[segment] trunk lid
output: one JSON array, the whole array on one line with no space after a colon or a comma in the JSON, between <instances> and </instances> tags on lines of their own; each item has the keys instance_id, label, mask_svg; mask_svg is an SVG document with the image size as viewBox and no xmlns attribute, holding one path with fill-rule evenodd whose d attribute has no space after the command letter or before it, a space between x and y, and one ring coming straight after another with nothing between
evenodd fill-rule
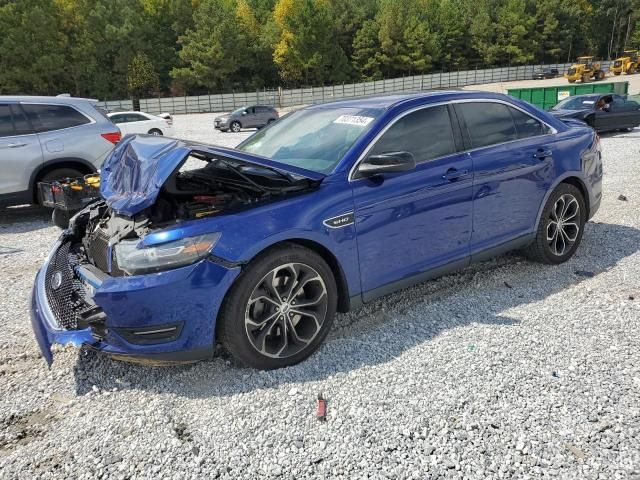
<instances>
[{"instance_id":1,"label":"trunk lid","mask_svg":"<svg viewBox=\"0 0 640 480\"><path fill-rule=\"evenodd\" d=\"M119 142L114 150L106 159L101 169L101 194L109 207L120 215L132 216L154 204L163 185L172 173L187 159L191 152L203 152L248 165L254 165L284 174L294 179L307 179L313 181L321 181L326 175L317 172L276 162L260 156L229 148L220 147L158 136L137 135L128 137Z\"/></svg>"}]
</instances>

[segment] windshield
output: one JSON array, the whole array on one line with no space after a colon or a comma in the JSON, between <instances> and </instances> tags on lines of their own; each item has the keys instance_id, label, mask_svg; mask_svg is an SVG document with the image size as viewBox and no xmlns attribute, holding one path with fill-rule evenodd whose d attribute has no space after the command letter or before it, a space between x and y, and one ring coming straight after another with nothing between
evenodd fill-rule
<instances>
[{"instance_id":1,"label":"windshield","mask_svg":"<svg viewBox=\"0 0 640 480\"><path fill-rule=\"evenodd\" d=\"M334 169L348 150L363 133L370 128L374 121L383 111L378 109L343 108L316 108L297 111L286 116L269 128L258 132L239 145L237 149L263 156L282 163L322 173L329 173Z\"/></svg>"},{"instance_id":2,"label":"windshield","mask_svg":"<svg viewBox=\"0 0 640 480\"><path fill-rule=\"evenodd\" d=\"M247 109L246 105L245 107L241 107L233 111L230 115L240 115L243 111Z\"/></svg>"},{"instance_id":3,"label":"windshield","mask_svg":"<svg viewBox=\"0 0 640 480\"><path fill-rule=\"evenodd\" d=\"M590 109L594 107L595 102L595 98L589 97L585 98L581 97L571 97L566 99L565 99L560 102L551 109L556 110L581 110Z\"/></svg>"}]
</instances>

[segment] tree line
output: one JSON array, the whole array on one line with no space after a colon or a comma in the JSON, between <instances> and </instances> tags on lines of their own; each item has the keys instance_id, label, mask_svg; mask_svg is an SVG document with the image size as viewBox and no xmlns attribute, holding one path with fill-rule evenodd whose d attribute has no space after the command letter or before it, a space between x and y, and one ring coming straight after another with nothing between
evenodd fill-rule
<instances>
[{"instance_id":1,"label":"tree line","mask_svg":"<svg viewBox=\"0 0 640 480\"><path fill-rule=\"evenodd\" d=\"M152 95L214 93L285 86L305 86L387 78L438 71L535 63L557 63L571 61L578 55L591 54L601 58L614 58L626 47L640 47L640 0L124 0L0 0L0 94L53 94L64 93L107 99Z\"/></svg>"}]
</instances>

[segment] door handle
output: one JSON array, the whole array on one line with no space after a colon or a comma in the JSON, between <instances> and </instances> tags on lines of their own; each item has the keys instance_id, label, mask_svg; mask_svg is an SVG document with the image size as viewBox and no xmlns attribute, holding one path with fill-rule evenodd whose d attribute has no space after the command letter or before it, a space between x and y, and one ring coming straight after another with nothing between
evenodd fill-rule
<instances>
[{"instance_id":1,"label":"door handle","mask_svg":"<svg viewBox=\"0 0 640 480\"><path fill-rule=\"evenodd\" d=\"M540 149L535 153L534 152L533 157L540 160L543 160L547 158L552 156L552 151L547 149Z\"/></svg>"},{"instance_id":2,"label":"door handle","mask_svg":"<svg viewBox=\"0 0 640 480\"><path fill-rule=\"evenodd\" d=\"M450 168L442 177L444 179L451 182L456 180L468 174L468 170L458 170L454 168Z\"/></svg>"},{"instance_id":3,"label":"door handle","mask_svg":"<svg viewBox=\"0 0 640 480\"><path fill-rule=\"evenodd\" d=\"M22 147L28 145L25 143L10 143L6 145L8 146L6 147L11 148L17 148Z\"/></svg>"}]
</instances>

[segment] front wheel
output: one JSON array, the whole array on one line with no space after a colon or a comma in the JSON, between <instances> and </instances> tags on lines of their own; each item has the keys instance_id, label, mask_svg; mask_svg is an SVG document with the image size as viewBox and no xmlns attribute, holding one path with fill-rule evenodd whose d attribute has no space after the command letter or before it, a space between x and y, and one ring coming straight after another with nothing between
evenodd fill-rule
<instances>
[{"instance_id":1,"label":"front wheel","mask_svg":"<svg viewBox=\"0 0 640 480\"><path fill-rule=\"evenodd\" d=\"M274 369L293 365L305 359L315 352L327 335L333 322L337 306L337 290L332 271L322 257L310 250L293 244L286 244L269 251L253 260L241 274L225 299L218 322L219 338L226 350L242 364L259 369Z\"/></svg>"},{"instance_id":2,"label":"front wheel","mask_svg":"<svg viewBox=\"0 0 640 480\"><path fill-rule=\"evenodd\" d=\"M525 249L524 253L532 260L549 264L561 264L573 256L580 243L587 218L585 200L579 189L569 184L561 183L552 193L548 199L540 219L534 242Z\"/></svg>"},{"instance_id":3,"label":"front wheel","mask_svg":"<svg viewBox=\"0 0 640 480\"><path fill-rule=\"evenodd\" d=\"M154 128L149 131L148 134L156 136L162 136L163 134L163 132L161 130L157 129Z\"/></svg>"},{"instance_id":4,"label":"front wheel","mask_svg":"<svg viewBox=\"0 0 640 480\"><path fill-rule=\"evenodd\" d=\"M233 121L230 125L230 127L231 131L237 133L241 131L241 126L240 122L236 121Z\"/></svg>"}]
</instances>

